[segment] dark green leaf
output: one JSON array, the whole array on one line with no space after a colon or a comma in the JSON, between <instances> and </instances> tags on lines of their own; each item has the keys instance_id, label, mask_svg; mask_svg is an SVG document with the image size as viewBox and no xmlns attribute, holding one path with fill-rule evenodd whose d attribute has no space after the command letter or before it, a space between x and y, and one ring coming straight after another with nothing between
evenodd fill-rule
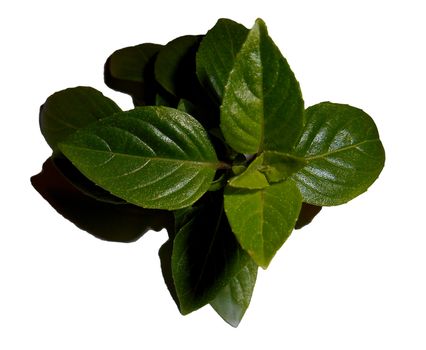
<instances>
[{"instance_id":1,"label":"dark green leaf","mask_svg":"<svg viewBox=\"0 0 426 350\"><path fill-rule=\"evenodd\" d=\"M223 209L223 191L219 192L210 192L203 204L190 214L186 222L176 235L173 246L172 267L174 283L179 300L181 314L185 315L211 302L216 296L250 260L249 256L242 250L231 231Z\"/></svg>"},{"instance_id":2,"label":"dark green leaf","mask_svg":"<svg viewBox=\"0 0 426 350\"><path fill-rule=\"evenodd\" d=\"M155 77L164 90L160 92L170 100L176 99L181 104L178 108L185 111L196 119L208 130L214 127L219 127L219 113L218 106L213 103L205 93L197 78L195 70L195 60L197 49L203 36L191 36L187 35L176 39L168 43L159 53L155 63Z\"/></svg>"},{"instance_id":3,"label":"dark green leaf","mask_svg":"<svg viewBox=\"0 0 426 350\"><path fill-rule=\"evenodd\" d=\"M324 102L311 107L306 110L306 123L304 131L293 153L307 162L307 165L293 176L305 202L320 206L338 205L347 202L367 190L379 175L384 165L385 155L383 147L379 139L379 135L373 120L362 110L346 105Z\"/></svg>"},{"instance_id":4,"label":"dark green leaf","mask_svg":"<svg viewBox=\"0 0 426 350\"><path fill-rule=\"evenodd\" d=\"M287 181L275 184L260 190L255 190L237 189L227 185L225 192L225 211L230 223L232 229L243 249L247 251L254 261L261 267L266 268L269 264L275 254L289 236L294 227L300 211L302 200L301 196L296 186L292 180Z\"/></svg>"},{"instance_id":5,"label":"dark green leaf","mask_svg":"<svg viewBox=\"0 0 426 350\"><path fill-rule=\"evenodd\" d=\"M303 125L303 101L299 85L287 62L268 34L264 22L258 19L248 35L240 51L236 57L234 67L231 72L225 90L221 111L221 129L229 145L239 152L251 154L260 153L264 150L285 152L291 149L300 135Z\"/></svg>"},{"instance_id":6,"label":"dark green leaf","mask_svg":"<svg viewBox=\"0 0 426 350\"><path fill-rule=\"evenodd\" d=\"M191 205L207 191L214 176L218 163L214 150L205 131L197 121L186 113L166 107L140 107L133 110L121 113L109 118L105 118L77 132L60 145L61 151L83 174L98 185L115 195L131 203L147 208L152 208L173 210Z\"/></svg>"},{"instance_id":7,"label":"dark green leaf","mask_svg":"<svg viewBox=\"0 0 426 350\"><path fill-rule=\"evenodd\" d=\"M57 144L77 130L91 123L120 111L121 110L113 101L106 97L100 92L90 87L77 87L67 89L57 92L50 96L40 108L40 114L39 119L41 132L49 145L54 151L57 150Z\"/></svg>"},{"instance_id":8,"label":"dark green leaf","mask_svg":"<svg viewBox=\"0 0 426 350\"><path fill-rule=\"evenodd\" d=\"M196 69L198 78L202 85L215 96L216 101L221 104L224 91L230 73L234 65L235 58L248 34L248 29L240 24L228 19L219 19L213 28L208 31L201 43L196 56Z\"/></svg>"},{"instance_id":9,"label":"dark green leaf","mask_svg":"<svg viewBox=\"0 0 426 350\"><path fill-rule=\"evenodd\" d=\"M209 130L212 125L213 120L211 111L206 110L205 106L201 105L197 105L190 101L185 99L180 99L180 100L177 106L177 109L187 113L194 117L196 119L203 125L206 130Z\"/></svg>"},{"instance_id":10,"label":"dark green leaf","mask_svg":"<svg viewBox=\"0 0 426 350\"><path fill-rule=\"evenodd\" d=\"M137 241L147 230L154 230L158 231L164 228L172 230L173 217L169 211L145 209L129 204L125 204L119 205L98 201L84 194L73 186L58 170L54 165L50 157L44 164L42 172L32 177L31 182L33 186L40 194L54 209L81 229L86 231L98 238L109 241L126 242Z\"/></svg>"},{"instance_id":11,"label":"dark green leaf","mask_svg":"<svg viewBox=\"0 0 426 350\"><path fill-rule=\"evenodd\" d=\"M174 283L172 271L172 264L173 242L173 238L171 238L162 245L159 250L159 254L163 278L166 285L172 298L176 304L180 311L180 305L176 290Z\"/></svg>"},{"instance_id":12,"label":"dark green leaf","mask_svg":"<svg viewBox=\"0 0 426 350\"><path fill-rule=\"evenodd\" d=\"M166 91L177 97L191 99L194 92L199 86L195 73L195 55L202 37L200 36L187 35L174 39L162 48L158 54L155 64L155 78Z\"/></svg>"},{"instance_id":13,"label":"dark green leaf","mask_svg":"<svg viewBox=\"0 0 426 350\"><path fill-rule=\"evenodd\" d=\"M177 233L186 223L190 221L194 214L196 216L197 207L187 207L173 211L174 217L174 225L173 229L169 229L167 230L169 238L161 247L159 251L159 258L160 256L162 274L166 285L171 295L180 311L180 305L176 290L174 283L172 269L172 261L173 245L174 239Z\"/></svg>"},{"instance_id":14,"label":"dark green leaf","mask_svg":"<svg viewBox=\"0 0 426 350\"><path fill-rule=\"evenodd\" d=\"M107 60L104 67L104 79L107 86L115 90L131 95L136 106L155 103L154 102L157 91L157 84L154 78L154 61L156 56L162 45L147 43L139 45L125 48L115 51Z\"/></svg>"},{"instance_id":15,"label":"dark green leaf","mask_svg":"<svg viewBox=\"0 0 426 350\"><path fill-rule=\"evenodd\" d=\"M155 105L158 106L164 106L173 108L177 108L178 106L178 102L176 98L160 88L155 97Z\"/></svg>"},{"instance_id":16,"label":"dark green leaf","mask_svg":"<svg viewBox=\"0 0 426 350\"><path fill-rule=\"evenodd\" d=\"M254 287L256 282L258 266L250 259L247 265L243 267L239 273L218 293L215 299L210 302L210 304L219 315L229 324L234 327L237 327L242 319L250 303Z\"/></svg>"}]
</instances>

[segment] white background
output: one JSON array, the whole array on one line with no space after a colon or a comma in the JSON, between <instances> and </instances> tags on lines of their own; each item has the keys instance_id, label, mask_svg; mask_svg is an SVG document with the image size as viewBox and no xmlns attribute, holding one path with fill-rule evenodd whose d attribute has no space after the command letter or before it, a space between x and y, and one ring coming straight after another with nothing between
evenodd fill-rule
<instances>
[{"instance_id":1,"label":"white background","mask_svg":"<svg viewBox=\"0 0 426 350\"><path fill-rule=\"evenodd\" d=\"M421 1L266 1L201 1L56 1L3 1L0 7L0 102L1 199L3 203L0 219L0 349L140 349L144 348L227 349L236 348L287 349L426 349L426 235L424 211L425 183L424 163L426 68L426 14ZM386 166L379 179L368 192L346 205L324 209L311 225L291 236L266 271L261 270L251 305L238 329L232 329L208 307L184 317L179 314L162 280L157 250L166 239L166 232L151 232L134 244L110 243L98 240L80 230L57 214L30 185L29 177L39 172L50 151L38 129L38 108L51 93L67 87L89 85L101 90L124 108L131 108L130 99L108 89L103 83L103 63L108 55L119 48L144 42L164 43L180 35L205 33L221 17L231 18L249 27L258 16L264 19L271 35L287 58L301 84L307 106L325 100L351 104L367 111L377 123L387 154Z\"/></svg>"}]
</instances>

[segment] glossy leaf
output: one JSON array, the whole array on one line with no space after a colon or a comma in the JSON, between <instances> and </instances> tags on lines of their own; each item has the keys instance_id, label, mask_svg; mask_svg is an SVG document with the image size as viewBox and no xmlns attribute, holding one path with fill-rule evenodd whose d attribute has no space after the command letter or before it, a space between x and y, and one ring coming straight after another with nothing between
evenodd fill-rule
<instances>
[{"instance_id":1,"label":"glossy leaf","mask_svg":"<svg viewBox=\"0 0 426 350\"><path fill-rule=\"evenodd\" d=\"M100 201L86 195L71 184L59 171L55 166L50 157L43 165L42 172L32 177L31 182L33 186L40 194L56 211L81 229L86 231L96 237L107 241L126 242L136 241L138 239L149 230L153 230L158 231L164 228L170 229L173 222L173 218L170 212L161 210L144 209L134 205L128 204L124 204L118 205Z\"/></svg>"},{"instance_id":2,"label":"glossy leaf","mask_svg":"<svg viewBox=\"0 0 426 350\"><path fill-rule=\"evenodd\" d=\"M210 303L214 310L229 324L234 327L237 327L242 319L250 303L256 281L258 267L254 261L250 259L247 264L241 270L217 295Z\"/></svg>"},{"instance_id":3,"label":"glossy leaf","mask_svg":"<svg viewBox=\"0 0 426 350\"><path fill-rule=\"evenodd\" d=\"M200 124L188 114L166 107L140 107L130 111L124 112L112 117L103 119L98 122L78 131L60 145L61 151L86 177L111 193L131 203L147 208L152 208L173 210L191 205L207 191L214 176L218 163L215 153L206 133Z\"/></svg>"},{"instance_id":4,"label":"glossy leaf","mask_svg":"<svg viewBox=\"0 0 426 350\"><path fill-rule=\"evenodd\" d=\"M362 110L346 105L324 102L311 107L306 110L306 123L304 131L293 153L307 162L307 165L293 176L305 202L320 206L338 205L347 202L367 190L370 185L375 181L384 166L385 154L377 129L372 119Z\"/></svg>"},{"instance_id":5,"label":"glossy leaf","mask_svg":"<svg viewBox=\"0 0 426 350\"><path fill-rule=\"evenodd\" d=\"M287 62L268 34L264 22L258 19L248 35L240 51L236 56L235 63L226 86L221 111L221 128L226 140L230 146L240 153L258 154L265 150L286 152L291 149L299 136L303 125L303 101L299 85Z\"/></svg>"},{"instance_id":6,"label":"glossy leaf","mask_svg":"<svg viewBox=\"0 0 426 350\"><path fill-rule=\"evenodd\" d=\"M134 104L138 106L154 103L155 95L157 91L157 84L154 78L154 61L156 56L162 45L149 43L145 43L140 45L123 48L116 51L110 55L105 64L104 69L104 79L107 86L113 89L130 95L133 99Z\"/></svg>"},{"instance_id":7,"label":"glossy leaf","mask_svg":"<svg viewBox=\"0 0 426 350\"><path fill-rule=\"evenodd\" d=\"M121 110L114 102L95 89L90 87L80 87L82 86L59 91L50 96L40 108L40 112L39 119L41 132L49 145L54 151L57 150L57 144L62 141L75 131L85 126L98 120L112 115Z\"/></svg>"},{"instance_id":8,"label":"glossy leaf","mask_svg":"<svg viewBox=\"0 0 426 350\"><path fill-rule=\"evenodd\" d=\"M223 209L223 191L218 192L210 192L203 205L192 212L178 232L173 243L172 268L174 284L179 301L181 314L187 314L207 304L214 299L219 292L237 275L250 259L248 255L242 250L231 231Z\"/></svg>"},{"instance_id":9,"label":"glossy leaf","mask_svg":"<svg viewBox=\"0 0 426 350\"><path fill-rule=\"evenodd\" d=\"M196 70L198 78L202 85L215 96L216 101L220 104L224 93L225 86L228 80L229 75L234 65L235 58L246 38L249 30L242 25L231 20L222 18L218 20L214 27L208 31L201 43L196 56Z\"/></svg>"},{"instance_id":10,"label":"glossy leaf","mask_svg":"<svg viewBox=\"0 0 426 350\"><path fill-rule=\"evenodd\" d=\"M243 249L247 251L254 261L261 267L266 268L277 251L289 236L294 227L300 211L302 200L301 196L296 186L293 181L287 181L275 184L260 190L255 190L237 189L227 185L225 192L225 211L230 223L232 229Z\"/></svg>"},{"instance_id":11,"label":"glossy leaf","mask_svg":"<svg viewBox=\"0 0 426 350\"><path fill-rule=\"evenodd\" d=\"M252 161L252 162L246 170L239 175L234 177L229 180L229 185L233 187L239 188L254 189L261 189L269 186L268 180L265 176L260 170L263 166L263 154Z\"/></svg>"}]
</instances>

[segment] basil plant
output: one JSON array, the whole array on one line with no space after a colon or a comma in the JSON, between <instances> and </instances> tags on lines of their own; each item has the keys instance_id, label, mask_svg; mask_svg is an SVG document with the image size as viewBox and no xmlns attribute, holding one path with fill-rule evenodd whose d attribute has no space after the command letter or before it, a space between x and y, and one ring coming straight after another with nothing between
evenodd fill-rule
<instances>
[{"instance_id":1,"label":"basil plant","mask_svg":"<svg viewBox=\"0 0 426 350\"><path fill-rule=\"evenodd\" d=\"M132 96L135 108L125 111L97 90L89 87L75 87L56 92L41 106L39 118L41 131L53 152L40 173L31 179L33 186L58 212L81 228L101 239L122 242L135 241L149 230L167 229L168 238L159 252L165 282L181 313L188 314L208 304L230 325L237 327L249 305L259 266L265 270L294 229L308 224L322 207L343 204L365 192L379 175L384 165L385 153L376 127L370 116L360 109L344 104L325 102L305 108L299 84L288 63L270 37L264 22L259 18L251 29L228 19L221 19L206 34L181 36L164 45L148 43L116 50L104 64L104 76L107 86Z\"/></svg>"}]
</instances>

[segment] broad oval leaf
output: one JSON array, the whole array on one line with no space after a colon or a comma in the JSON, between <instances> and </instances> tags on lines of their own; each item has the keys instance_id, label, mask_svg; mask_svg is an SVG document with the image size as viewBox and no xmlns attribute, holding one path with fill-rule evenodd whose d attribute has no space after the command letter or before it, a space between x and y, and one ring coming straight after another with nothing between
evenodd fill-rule
<instances>
[{"instance_id":1,"label":"broad oval leaf","mask_svg":"<svg viewBox=\"0 0 426 350\"><path fill-rule=\"evenodd\" d=\"M86 195L75 187L58 171L50 157L43 165L42 171L38 174L31 177L31 182L33 186L48 203L60 214L81 229L86 231L96 237L103 240L119 242L132 242L137 240L149 230L159 231L165 227L168 231L172 231L173 217L171 212L163 210L146 209L130 204L124 204L118 205L96 200L92 197Z\"/></svg>"},{"instance_id":2,"label":"broad oval leaf","mask_svg":"<svg viewBox=\"0 0 426 350\"><path fill-rule=\"evenodd\" d=\"M143 207L173 210L191 205L207 191L214 176L218 163L214 150L205 131L197 121L186 113L167 107L140 107L133 110L117 114L112 117L103 119L98 122L78 131L60 145L60 150L83 174L98 185L115 195L129 202Z\"/></svg>"},{"instance_id":3,"label":"broad oval leaf","mask_svg":"<svg viewBox=\"0 0 426 350\"><path fill-rule=\"evenodd\" d=\"M240 247L231 230L223 208L223 191L209 192L208 198L198 207L187 215L173 242L172 265L172 271L176 294L179 300L179 306L182 314L187 314L198 309L212 301L223 288L230 283L233 279L251 259Z\"/></svg>"},{"instance_id":4,"label":"broad oval leaf","mask_svg":"<svg viewBox=\"0 0 426 350\"><path fill-rule=\"evenodd\" d=\"M122 110L112 100L106 97L99 91L93 88L80 86L59 91L48 97L46 101L40 108L39 120L41 132L49 145L54 151L57 150L57 144L65 139L71 134L77 130L86 126L98 120L109 116Z\"/></svg>"},{"instance_id":5,"label":"broad oval leaf","mask_svg":"<svg viewBox=\"0 0 426 350\"><path fill-rule=\"evenodd\" d=\"M308 164L293 175L305 202L320 206L326 206L343 204L366 191L379 175L384 165L385 153L375 124L371 117L361 110L352 106L327 102L312 106L306 110L306 123L304 131L297 145L292 153L304 160Z\"/></svg>"},{"instance_id":6,"label":"broad oval leaf","mask_svg":"<svg viewBox=\"0 0 426 350\"><path fill-rule=\"evenodd\" d=\"M240 153L259 153L264 150L288 152L297 140L303 127L303 117L304 105L299 85L287 62L268 34L264 22L258 19L248 35L240 51L236 56L235 63L226 86L221 111L221 128L226 140L230 146Z\"/></svg>"},{"instance_id":7,"label":"broad oval leaf","mask_svg":"<svg viewBox=\"0 0 426 350\"><path fill-rule=\"evenodd\" d=\"M154 61L156 56L162 45L150 43L145 43L139 45L123 48L116 51L110 55L105 64L104 69L104 78L106 85L112 89L128 94L132 96L134 104L139 106L141 105L152 104L155 100L155 95L157 90L154 75Z\"/></svg>"},{"instance_id":8,"label":"broad oval leaf","mask_svg":"<svg viewBox=\"0 0 426 350\"><path fill-rule=\"evenodd\" d=\"M237 189L227 185L225 192L225 211L232 229L243 249L247 251L254 261L261 267L266 269L275 254L289 236L293 229L297 220L301 207L302 199L299 191L293 181L290 180L275 184L260 190L255 190Z\"/></svg>"},{"instance_id":9,"label":"broad oval leaf","mask_svg":"<svg viewBox=\"0 0 426 350\"><path fill-rule=\"evenodd\" d=\"M202 86L204 87L214 95L219 105L222 101L223 93L230 73L234 65L235 58L246 38L249 30L242 25L231 20L222 18L218 20L214 27L209 30L201 42L196 57L196 70L198 78Z\"/></svg>"},{"instance_id":10,"label":"broad oval leaf","mask_svg":"<svg viewBox=\"0 0 426 350\"><path fill-rule=\"evenodd\" d=\"M210 303L214 310L229 324L234 327L237 327L242 319L250 303L256 281L257 275L258 267L254 261L250 259L246 265L241 270L216 296Z\"/></svg>"}]
</instances>

